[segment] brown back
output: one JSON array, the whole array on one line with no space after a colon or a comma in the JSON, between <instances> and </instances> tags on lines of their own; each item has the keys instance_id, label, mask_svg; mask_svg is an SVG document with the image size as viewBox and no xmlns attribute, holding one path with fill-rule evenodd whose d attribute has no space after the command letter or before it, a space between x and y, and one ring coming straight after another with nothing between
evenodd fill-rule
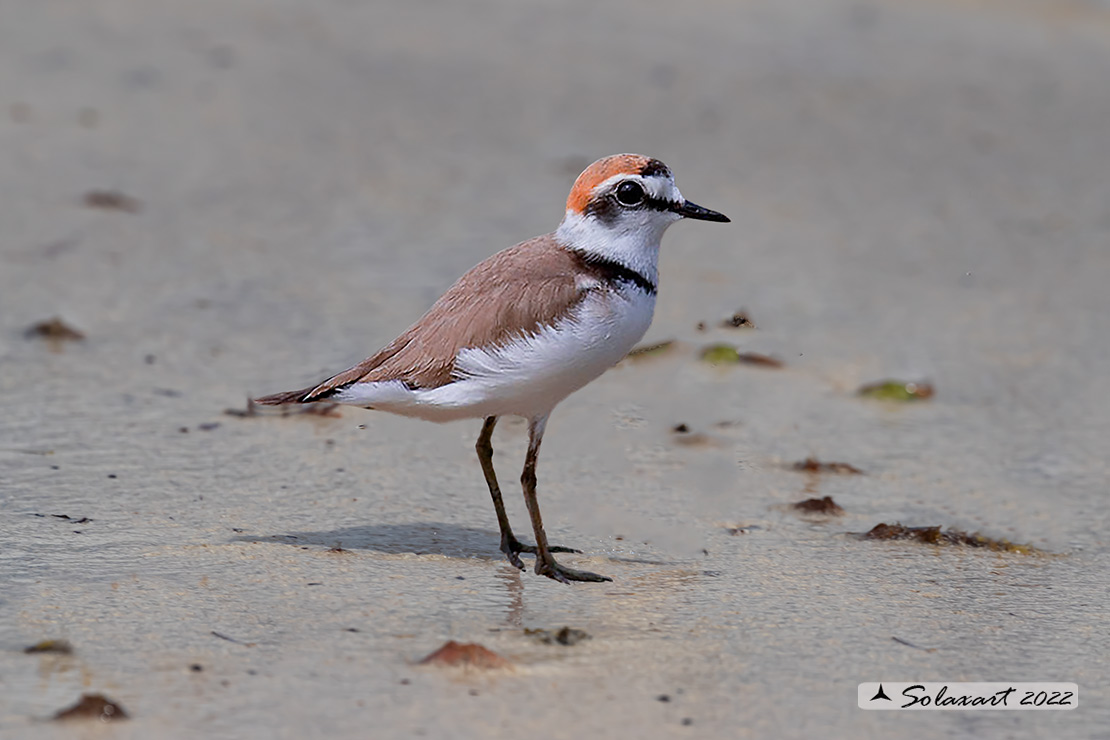
<instances>
[{"instance_id":1,"label":"brown back","mask_svg":"<svg viewBox=\"0 0 1110 740\"><path fill-rule=\"evenodd\" d=\"M321 400L351 383L399 380L414 388L435 388L451 382L456 356L461 349L504 345L516 338L533 334L564 316L582 300L590 286L581 282L583 273L600 281L605 278L600 271L586 264L581 256L559 245L551 234L529 240L494 255L468 271L413 325L386 347L368 359L322 383L298 400L304 401Z\"/></svg>"}]
</instances>

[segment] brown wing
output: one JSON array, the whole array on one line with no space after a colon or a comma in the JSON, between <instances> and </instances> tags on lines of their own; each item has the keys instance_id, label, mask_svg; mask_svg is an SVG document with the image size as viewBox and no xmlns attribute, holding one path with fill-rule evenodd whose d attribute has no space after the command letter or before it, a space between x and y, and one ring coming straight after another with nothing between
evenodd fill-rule
<instances>
[{"instance_id":1,"label":"brown wing","mask_svg":"<svg viewBox=\"0 0 1110 740\"><path fill-rule=\"evenodd\" d=\"M313 388L273 395L257 400L265 404L318 401L353 383L399 380L415 388L435 388L451 382L456 357L463 348L497 346L553 323L581 301L587 289L579 281L583 264L580 257L560 246L550 234L524 242L494 255L466 273L412 326L386 347L368 359Z\"/></svg>"}]
</instances>

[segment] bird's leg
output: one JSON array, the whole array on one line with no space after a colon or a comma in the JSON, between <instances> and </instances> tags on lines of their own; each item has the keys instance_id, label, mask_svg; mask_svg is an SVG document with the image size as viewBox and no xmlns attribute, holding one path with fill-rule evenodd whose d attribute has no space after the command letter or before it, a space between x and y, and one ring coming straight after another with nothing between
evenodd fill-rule
<instances>
[{"instance_id":1,"label":"bird's leg","mask_svg":"<svg viewBox=\"0 0 1110 740\"><path fill-rule=\"evenodd\" d=\"M572 581L590 581L594 582L611 581L608 577L584 571L578 571L559 565L551 554L557 548L549 547L536 496L536 464L540 445L547 419L546 415L531 419L529 426L529 444L521 480L525 499L536 539L536 555L535 572L564 583Z\"/></svg>"},{"instance_id":2,"label":"bird's leg","mask_svg":"<svg viewBox=\"0 0 1110 740\"><path fill-rule=\"evenodd\" d=\"M524 565L518 555L522 552L536 554L535 546L523 544L516 539L506 513L492 460L493 456L492 435L498 417L491 416L486 418L476 445L476 450L494 505L501 533L500 548L512 565L523 571ZM557 546L549 549L556 552L580 552L577 550Z\"/></svg>"}]
</instances>

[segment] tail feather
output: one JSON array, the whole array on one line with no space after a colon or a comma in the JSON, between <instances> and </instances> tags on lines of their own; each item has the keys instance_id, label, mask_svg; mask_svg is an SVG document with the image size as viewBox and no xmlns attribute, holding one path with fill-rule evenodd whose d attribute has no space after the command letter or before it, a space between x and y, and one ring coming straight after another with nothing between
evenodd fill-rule
<instances>
[{"instance_id":1,"label":"tail feather","mask_svg":"<svg viewBox=\"0 0 1110 740\"><path fill-rule=\"evenodd\" d=\"M313 386L298 390L282 392L254 399L253 402L262 405L279 405L295 403L305 403L315 399L309 399L308 396L315 387Z\"/></svg>"}]
</instances>

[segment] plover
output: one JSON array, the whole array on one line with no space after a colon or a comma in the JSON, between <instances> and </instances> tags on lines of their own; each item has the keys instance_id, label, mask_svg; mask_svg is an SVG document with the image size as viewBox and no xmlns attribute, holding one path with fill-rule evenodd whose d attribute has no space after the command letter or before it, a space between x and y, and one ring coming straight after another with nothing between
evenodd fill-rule
<instances>
[{"instance_id":1,"label":"plover","mask_svg":"<svg viewBox=\"0 0 1110 740\"><path fill-rule=\"evenodd\" d=\"M519 553L535 554L535 573L560 581L609 581L608 577L562 566L551 553L580 551L548 544L536 495L537 456L548 417L558 403L620 361L644 335L652 319L656 297L658 250L665 229L682 218L728 222L727 216L687 201L676 187L670 169L659 160L636 154L620 154L599 159L579 175L567 199L565 215L556 231L498 252L463 275L420 319L386 347L359 364L311 387L256 399L261 404L336 402L439 422L468 418L485 419L475 447L494 505L501 533L500 548L514 567L524 569ZM512 532L494 470L491 437L499 416L516 415L528 420L529 440L521 482L536 542L535 546L521 543Z\"/></svg>"}]
</instances>

